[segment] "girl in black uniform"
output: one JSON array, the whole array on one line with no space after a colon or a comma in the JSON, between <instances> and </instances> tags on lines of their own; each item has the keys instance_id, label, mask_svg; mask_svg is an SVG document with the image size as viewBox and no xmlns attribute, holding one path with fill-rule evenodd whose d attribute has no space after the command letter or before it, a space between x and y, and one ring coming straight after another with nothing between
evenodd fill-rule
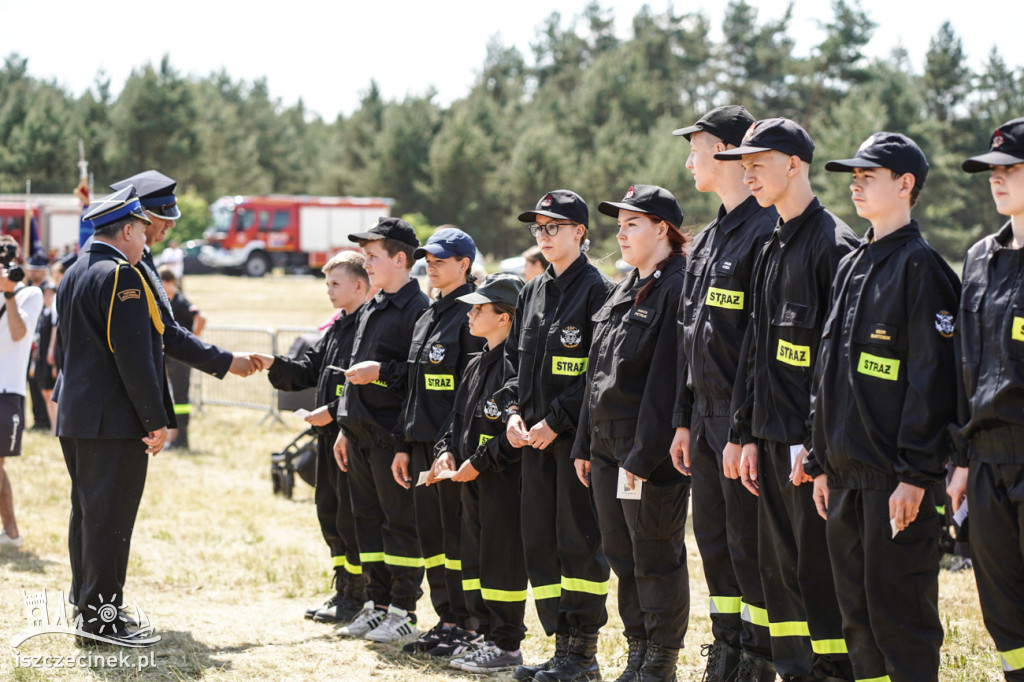
<instances>
[{"instance_id":1,"label":"girl in black uniform","mask_svg":"<svg viewBox=\"0 0 1024 682\"><path fill-rule=\"evenodd\" d=\"M966 445L954 458L958 466L948 489L955 512L967 497L971 520L970 546L984 622L998 649L1006 680L1024 681L1024 525L1024 376L1024 117L1004 123L992 135L989 152L963 162L963 169L970 173L991 170L989 181L997 212L1010 219L997 233L986 237L970 248L963 268L963 291L958 326L962 355L960 415Z\"/></svg>"},{"instance_id":2,"label":"girl in black uniform","mask_svg":"<svg viewBox=\"0 0 1024 682\"><path fill-rule=\"evenodd\" d=\"M684 217L672 193L657 186L633 185L620 203L601 202L599 211L618 218L618 239L624 260L635 268L613 291L593 319L596 324L588 362L587 385L573 455L580 482L592 486L605 555L619 579L619 610L629 648L626 668L618 680L672 681L688 621L689 605L688 578L684 538L690 479L674 469L668 453L673 439L672 414L679 340L676 316L683 281L687 236L678 229Z\"/></svg>"}]
</instances>

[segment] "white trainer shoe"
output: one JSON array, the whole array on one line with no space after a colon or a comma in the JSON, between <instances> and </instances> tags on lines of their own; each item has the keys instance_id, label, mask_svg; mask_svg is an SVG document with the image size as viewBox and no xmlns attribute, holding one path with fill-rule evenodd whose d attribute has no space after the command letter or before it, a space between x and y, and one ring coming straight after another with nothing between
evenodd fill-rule
<instances>
[{"instance_id":1,"label":"white trainer shoe","mask_svg":"<svg viewBox=\"0 0 1024 682\"><path fill-rule=\"evenodd\" d=\"M383 622L387 613L384 610L376 608L373 601L367 601L351 623L336 628L335 633L340 636L347 637L363 637Z\"/></svg>"},{"instance_id":2,"label":"white trainer shoe","mask_svg":"<svg viewBox=\"0 0 1024 682\"><path fill-rule=\"evenodd\" d=\"M365 639L380 643L392 642L418 636L419 631L415 623L410 617L408 611L404 610L392 605L381 623L365 634Z\"/></svg>"}]
</instances>

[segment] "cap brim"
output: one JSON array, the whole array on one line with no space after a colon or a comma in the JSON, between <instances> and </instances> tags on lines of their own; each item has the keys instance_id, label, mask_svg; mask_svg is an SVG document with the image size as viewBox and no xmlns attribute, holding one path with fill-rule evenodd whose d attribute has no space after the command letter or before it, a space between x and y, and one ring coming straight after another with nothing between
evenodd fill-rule
<instances>
[{"instance_id":1,"label":"cap brim","mask_svg":"<svg viewBox=\"0 0 1024 682\"><path fill-rule=\"evenodd\" d=\"M535 221L537 216L544 216L554 219L569 220L575 222L573 219L565 215L556 213L551 211L537 210L533 210L519 214L518 219L520 222L531 223Z\"/></svg>"},{"instance_id":2,"label":"cap brim","mask_svg":"<svg viewBox=\"0 0 1024 682\"><path fill-rule=\"evenodd\" d=\"M477 292L473 292L459 297L455 300L473 305L481 305L489 303L494 303L495 301Z\"/></svg>"},{"instance_id":3,"label":"cap brim","mask_svg":"<svg viewBox=\"0 0 1024 682\"><path fill-rule=\"evenodd\" d=\"M610 202L607 201L599 203L598 208L599 212L610 217L617 217L619 210L626 210L651 215L655 214L636 206L623 202Z\"/></svg>"},{"instance_id":4,"label":"cap brim","mask_svg":"<svg viewBox=\"0 0 1024 682\"><path fill-rule=\"evenodd\" d=\"M146 214L146 210L136 212L132 211L129 215L138 219L145 223L147 225L152 225L152 221Z\"/></svg>"},{"instance_id":5,"label":"cap brim","mask_svg":"<svg viewBox=\"0 0 1024 682\"><path fill-rule=\"evenodd\" d=\"M692 134L703 129L696 125L691 125L691 126L678 129L675 130L671 133L675 136L684 136L688 141Z\"/></svg>"},{"instance_id":6,"label":"cap brim","mask_svg":"<svg viewBox=\"0 0 1024 682\"><path fill-rule=\"evenodd\" d=\"M348 239L353 242L377 240L385 238L384 236L373 232L362 232L348 235Z\"/></svg>"},{"instance_id":7,"label":"cap brim","mask_svg":"<svg viewBox=\"0 0 1024 682\"><path fill-rule=\"evenodd\" d=\"M839 172L850 172L857 168L885 168L881 164L866 159L854 157L849 159L834 160L827 162L824 167L826 171Z\"/></svg>"},{"instance_id":8,"label":"cap brim","mask_svg":"<svg viewBox=\"0 0 1024 682\"><path fill-rule=\"evenodd\" d=\"M415 260L422 258L428 253L429 253L440 259L444 259L454 257L458 255L456 252L450 251L440 244L435 243L431 244L427 244L419 248L415 251L413 256Z\"/></svg>"},{"instance_id":9,"label":"cap brim","mask_svg":"<svg viewBox=\"0 0 1024 682\"><path fill-rule=\"evenodd\" d=\"M720 160L736 160L745 155L754 154L773 150L772 148L766 147L742 146L714 154L714 158Z\"/></svg>"},{"instance_id":10,"label":"cap brim","mask_svg":"<svg viewBox=\"0 0 1024 682\"><path fill-rule=\"evenodd\" d=\"M1024 158L1017 157L1003 152L993 151L978 156L972 157L962 163L962 170L969 173L974 173L983 172L989 170L994 166L1009 166L1024 163Z\"/></svg>"}]
</instances>

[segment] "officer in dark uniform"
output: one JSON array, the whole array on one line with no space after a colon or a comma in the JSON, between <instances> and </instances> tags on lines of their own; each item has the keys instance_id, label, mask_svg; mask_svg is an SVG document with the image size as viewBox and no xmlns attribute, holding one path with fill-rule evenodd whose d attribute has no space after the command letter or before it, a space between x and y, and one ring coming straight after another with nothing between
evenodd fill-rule
<instances>
[{"instance_id":1,"label":"officer in dark uniform","mask_svg":"<svg viewBox=\"0 0 1024 682\"><path fill-rule=\"evenodd\" d=\"M1000 655L1006 680L1024 681L1024 562L1020 550L1024 536L1021 520L1024 509L1024 305L1024 117L1003 123L991 136L989 152L964 161L962 168L969 173L992 171L989 180L997 211L1010 219L996 234L985 237L969 249L963 268L963 289L958 326L962 359L959 423L964 426L959 435L967 441L956 455L957 468L948 491L956 510L966 493L971 519L971 552L984 621Z\"/></svg>"},{"instance_id":2,"label":"officer in dark uniform","mask_svg":"<svg viewBox=\"0 0 1024 682\"><path fill-rule=\"evenodd\" d=\"M688 259L678 314L681 338L673 426L677 427L672 452L678 469L693 475L693 531L701 556L710 597L713 643L701 651L707 653L706 682L724 682L736 673L740 681L775 679L757 550L757 501L737 479L725 476L725 467L738 468L741 447L728 442L731 401L744 333L749 319L753 261L771 235L778 217L773 207L761 208L744 181L741 165L713 159L714 153L738 146L754 119L742 106L728 105L711 110L693 125L673 132L689 140L690 152L686 166L693 174L697 191L716 193L722 201L716 219L695 237Z\"/></svg>"},{"instance_id":3,"label":"officer in dark uniform","mask_svg":"<svg viewBox=\"0 0 1024 682\"><path fill-rule=\"evenodd\" d=\"M773 663L784 680L852 679L828 554L825 549L825 524L816 512L811 487L790 485L803 482L802 461L811 442L810 405L814 364L829 301L829 292L840 258L858 245L858 238L846 224L827 211L812 192L809 174L815 144L799 125L787 119L775 118L757 121L744 136L740 147L716 153L715 159L740 161L745 171L745 181L761 206L774 205L780 217L777 227L753 265L751 317L744 338L732 401L733 429L729 441L743 445L739 474L746 487L759 496L758 553L771 639Z\"/></svg>"},{"instance_id":4,"label":"officer in dark uniform","mask_svg":"<svg viewBox=\"0 0 1024 682\"><path fill-rule=\"evenodd\" d=\"M58 408L57 431L72 483L69 540L73 599L82 617L81 627L86 632L116 637L126 635L125 624L119 615L133 527L145 480L149 455L159 453L166 439L168 425L175 425L165 373L161 339L164 330L157 302L138 266L146 241L145 227L150 223L132 186L94 202L83 219L96 230L92 243L62 279L57 300L60 323L58 330L58 356L64 378Z\"/></svg>"},{"instance_id":5,"label":"officer in dark uniform","mask_svg":"<svg viewBox=\"0 0 1024 682\"><path fill-rule=\"evenodd\" d=\"M690 238L679 230L684 216L673 195L659 186L633 185L620 202L601 202L599 211L617 218L619 242L623 259L634 267L592 318L596 324L587 367L587 385L572 455L580 481L592 488L605 555L618 576L618 606L629 648L626 667L619 681L674 682L676 664L688 624L689 594L685 533L691 479L676 470L668 454L674 433L671 425L680 329L675 321L684 277L684 249ZM642 480L639 499L621 499L623 482L632 490Z\"/></svg>"},{"instance_id":6,"label":"officer in dark uniform","mask_svg":"<svg viewBox=\"0 0 1024 682\"><path fill-rule=\"evenodd\" d=\"M546 633L556 635L555 656L540 665L520 666L513 677L547 681L596 679L600 674L596 657L598 633L607 620L606 601L609 584L609 568L602 551L600 533L588 489L578 481L570 456L586 384L585 375L593 328L592 317L604 302L612 285L586 258L588 207L580 196L566 189L546 193L532 210L519 214L519 220L527 223L550 264L546 272L530 281L522 291L505 348L507 381L495 398L506 411L508 439L514 447L523 447L522 474L522 521L527 563L538 615Z\"/></svg>"},{"instance_id":7,"label":"officer in dark uniform","mask_svg":"<svg viewBox=\"0 0 1024 682\"><path fill-rule=\"evenodd\" d=\"M939 532L942 519L936 510L936 484L944 481L951 448L949 428L956 418L956 369L954 357L954 317L959 303L960 283L954 272L922 236L910 213L929 171L924 155L912 139L897 133L881 132L871 135L852 158L827 162L825 170L854 173L851 188L857 213L872 223L861 245L841 261L832 289L832 302L816 364L811 472L819 513L827 517L827 538L849 655L857 680L889 679L893 682L933 682L938 679L943 631L938 610Z\"/></svg>"}]
</instances>

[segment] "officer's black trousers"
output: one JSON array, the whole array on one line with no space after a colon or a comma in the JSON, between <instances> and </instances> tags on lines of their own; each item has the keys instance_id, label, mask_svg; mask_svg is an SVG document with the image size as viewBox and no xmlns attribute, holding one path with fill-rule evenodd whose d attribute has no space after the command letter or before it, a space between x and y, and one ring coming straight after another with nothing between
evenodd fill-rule
<instances>
[{"instance_id":1,"label":"officer's black trousers","mask_svg":"<svg viewBox=\"0 0 1024 682\"><path fill-rule=\"evenodd\" d=\"M522 529L528 572L539 618L546 634L567 633L572 629L595 635L607 620L606 603L610 571L601 548L601 538L589 490L577 478L570 455L572 440L560 438L543 450L523 446L522 471Z\"/></svg>"},{"instance_id":2,"label":"officer's black trousers","mask_svg":"<svg viewBox=\"0 0 1024 682\"><path fill-rule=\"evenodd\" d=\"M827 527L829 552L832 557L837 593L843 617L843 630L856 680L888 677L891 682L937 682L943 632L938 612L939 531L941 520L935 508L935 499L931 489L925 492L917 519L892 539L890 522L889 499L893 490L837 489L830 489Z\"/></svg>"},{"instance_id":3,"label":"officer's black trousers","mask_svg":"<svg viewBox=\"0 0 1024 682\"><path fill-rule=\"evenodd\" d=\"M122 602L133 528L145 483L149 456L141 439L77 439L61 437L60 441L71 480L71 511L69 527L69 552L72 575L71 600L85 614L97 614L103 605L121 606ZM113 621L89 623L86 616L84 626L87 631L111 633Z\"/></svg>"},{"instance_id":4,"label":"officer's black trousers","mask_svg":"<svg viewBox=\"0 0 1024 682\"><path fill-rule=\"evenodd\" d=\"M461 489L462 512L461 555L464 594L472 625L505 651L516 651L525 634L524 621L528 580L521 531L519 486L522 466L517 462L507 465L503 471L484 471L471 483L442 483Z\"/></svg>"},{"instance_id":5,"label":"officer's black trousers","mask_svg":"<svg viewBox=\"0 0 1024 682\"><path fill-rule=\"evenodd\" d=\"M665 648L682 648L687 627L690 606L685 536L685 528L690 489L689 481L665 487L643 484L641 500L623 500L616 497L619 466L613 456L617 449L630 448L633 438L622 439L593 438L591 454L591 488L597 510L605 556L618 578L618 605L626 636L639 636Z\"/></svg>"},{"instance_id":6,"label":"officer's black trousers","mask_svg":"<svg viewBox=\"0 0 1024 682\"><path fill-rule=\"evenodd\" d=\"M191 412L190 387L191 367L171 358L165 360L167 374L174 403L174 410L178 433L174 445L185 448L189 448L188 431Z\"/></svg>"},{"instance_id":7,"label":"officer's black trousers","mask_svg":"<svg viewBox=\"0 0 1024 682\"><path fill-rule=\"evenodd\" d=\"M814 674L852 680L842 629L842 619L837 601L826 537L825 521L818 515L813 499L813 485L794 486L789 480L791 465L789 445L772 441L758 440L759 520L759 554L762 582L768 615L773 660L779 675L808 676Z\"/></svg>"},{"instance_id":8,"label":"officer's black trousers","mask_svg":"<svg viewBox=\"0 0 1024 682\"><path fill-rule=\"evenodd\" d=\"M1024 464L992 464L973 460L970 465L968 492L969 515L971 520L970 546L984 622L1000 654L1006 680L1024 680Z\"/></svg>"},{"instance_id":9,"label":"officer's black trousers","mask_svg":"<svg viewBox=\"0 0 1024 682\"><path fill-rule=\"evenodd\" d=\"M468 616L462 590L462 572L459 560L461 521L459 517L460 509L460 494L459 485L447 480L443 480L430 486L413 487L420 554L424 559L431 600L434 610L442 622L455 623L461 627L465 627ZM433 443L412 442L409 471L414 485L420 473L429 470L433 462Z\"/></svg>"},{"instance_id":10,"label":"officer's black trousers","mask_svg":"<svg viewBox=\"0 0 1024 682\"><path fill-rule=\"evenodd\" d=\"M359 553L348 483L348 474L339 468L333 454L333 448L337 435L337 429L331 429L329 433L319 435L317 441L316 485L314 491L314 497L318 520L323 537L331 551L332 563L335 570L343 570L351 574L361 574L362 570L359 559Z\"/></svg>"},{"instance_id":11,"label":"officer's black trousers","mask_svg":"<svg viewBox=\"0 0 1024 682\"><path fill-rule=\"evenodd\" d=\"M387 442L367 443L352 435L348 441L348 480L358 543L368 598L378 605L390 604L408 611L415 611L417 601L422 594L421 585L424 572L424 565L417 536L413 495L411 490L402 487L394 480L391 470L394 454L393 446Z\"/></svg>"},{"instance_id":12,"label":"officer's black trousers","mask_svg":"<svg viewBox=\"0 0 1024 682\"><path fill-rule=\"evenodd\" d=\"M692 485L692 511L694 535L701 555L704 572L710 595L710 612L714 639L723 641L735 649L743 649L760 658L771 659L768 619L758 563L758 535L757 497L748 492L739 480L725 478L723 471L723 451L727 441L730 417L701 415L695 412L691 423L690 450Z\"/></svg>"}]
</instances>

